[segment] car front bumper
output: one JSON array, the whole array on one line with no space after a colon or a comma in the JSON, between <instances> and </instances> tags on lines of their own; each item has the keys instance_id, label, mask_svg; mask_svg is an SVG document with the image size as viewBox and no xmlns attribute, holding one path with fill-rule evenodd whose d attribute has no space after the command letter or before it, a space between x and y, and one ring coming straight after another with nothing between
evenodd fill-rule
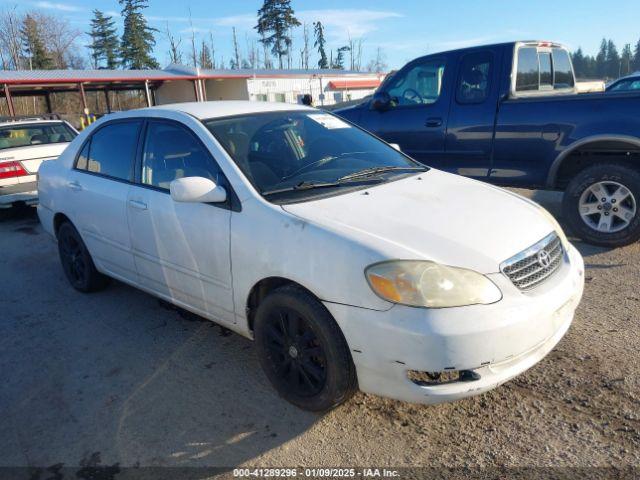
<instances>
[{"instance_id":1,"label":"car front bumper","mask_svg":"<svg viewBox=\"0 0 640 480\"><path fill-rule=\"evenodd\" d=\"M9 208L17 203L23 203L29 205L37 204L38 198L37 184L34 180L33 182L24 183L20 183L4 186L0 186L0 208Z\"/></svg>"},{"instance_id":2,"label":"car front bumper","mask_svg":"<svg viewBox=\"0 0 640 480\"><path fill-rule=\"evenodd\" d=\"M360 389L365 392L416 403L431 404L451 401L485 392L511 379L534 365L547 355L567 332L582 295L584 283L584 265L581 256L573 246L568 246L566 254L566 261L559 270L543 284L529 292L521 292L501 273L488 275L503 292L503 299L495 304L439 309L426 309L395 305L387 311L377 311L325 302L326 306L339 324L349 345L357 372ZM418 384L408 378L408 371L432 372L473 371L475 380L468 379L438 384Z\"/></svg>"}]
</instances>

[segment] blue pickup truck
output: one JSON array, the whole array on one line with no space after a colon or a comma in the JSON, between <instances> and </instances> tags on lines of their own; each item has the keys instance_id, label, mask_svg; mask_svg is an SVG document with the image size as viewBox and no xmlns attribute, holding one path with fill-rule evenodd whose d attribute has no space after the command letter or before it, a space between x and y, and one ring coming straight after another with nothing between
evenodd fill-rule
<instances>
[{"instance_id":1,"label":"blue pickup truck","mask_svg":"<svg viewBox=\"0 0 640 480\"><path fill-rule=\"evenodd\" d=\"M563 45L549 42L524 41L469 48L430 55L413 60L387 79L371 98L360 104L334 111L340 116L374 133L420 162L448 171L505 186L563 190L563 217L575 234L590 243L606 246L621 246L640 239L640 93L578 93L570 57Z\"/></svg>"}]
</instances>

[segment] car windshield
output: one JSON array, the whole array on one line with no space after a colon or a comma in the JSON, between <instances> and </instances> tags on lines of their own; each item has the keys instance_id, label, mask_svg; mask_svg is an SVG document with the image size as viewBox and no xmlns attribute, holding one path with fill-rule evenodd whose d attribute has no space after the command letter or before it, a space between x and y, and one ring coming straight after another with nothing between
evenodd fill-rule
<instances>
[{"instance_id":1,"label":"car windshield","mask_svg":"<svg viewBox=\"0 0 640 480\"><path fill-rule=\"evenodd\" d=\"M5 149L14 148L37 145L71 142L77 134L67 125L63 123L41 123L39 124L19 124L0 127L0 150Z\"/></svg>"},{"instance_id":2,"label":"car windshield","mask_svg":"<svg viewBox=\"0 0 640 480\"><path fill-rule=\"evenodd\" d=\"M262 195L269 198L294 195L298 196L304 191L304 197L329 190L342 192L366 184L387 182L402 175L423 171L427 168L413 161L390 146L358 128L328 113L319 111L280 111L235 116L203 121L207 127L226 150L245 175Z\"/></svg>"}]
</instances>

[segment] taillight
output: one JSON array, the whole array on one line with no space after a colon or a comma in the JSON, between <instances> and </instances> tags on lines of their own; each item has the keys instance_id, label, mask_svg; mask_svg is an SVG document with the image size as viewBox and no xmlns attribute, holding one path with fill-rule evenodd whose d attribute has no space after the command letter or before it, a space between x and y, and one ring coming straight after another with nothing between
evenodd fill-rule
<instances>
[{"instance_id":1,"label":"taillight","mask_svg":"<svg viewBox=\"0 0 640 480\"><path fill-rule=\"evenodd\" d=\"M10 178L29 175L28 174L25 169L21 166L19 162L13 161L9 161L0 163L0 179Z\"/></svg>"}]
</instances>

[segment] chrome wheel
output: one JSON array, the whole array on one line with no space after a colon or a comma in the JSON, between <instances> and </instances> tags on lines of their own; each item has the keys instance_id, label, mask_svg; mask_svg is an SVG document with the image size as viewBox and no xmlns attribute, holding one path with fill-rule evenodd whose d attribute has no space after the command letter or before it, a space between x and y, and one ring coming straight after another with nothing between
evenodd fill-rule
<instances>
[{"instance_id":1,"label":"chrome wheel","mask_svg":"<svg viewBox=\"0 0 640 480\"><path fill-rule=\"evenodd\" d=\"M578 206L580 215L585 224L596 231L607 233L612 233L620 231L627 227L636 215L637 209L636 199L631 191L621 183L605 180L593 184L584 191L580 197Z\"/></svg>"}]
</instances>

